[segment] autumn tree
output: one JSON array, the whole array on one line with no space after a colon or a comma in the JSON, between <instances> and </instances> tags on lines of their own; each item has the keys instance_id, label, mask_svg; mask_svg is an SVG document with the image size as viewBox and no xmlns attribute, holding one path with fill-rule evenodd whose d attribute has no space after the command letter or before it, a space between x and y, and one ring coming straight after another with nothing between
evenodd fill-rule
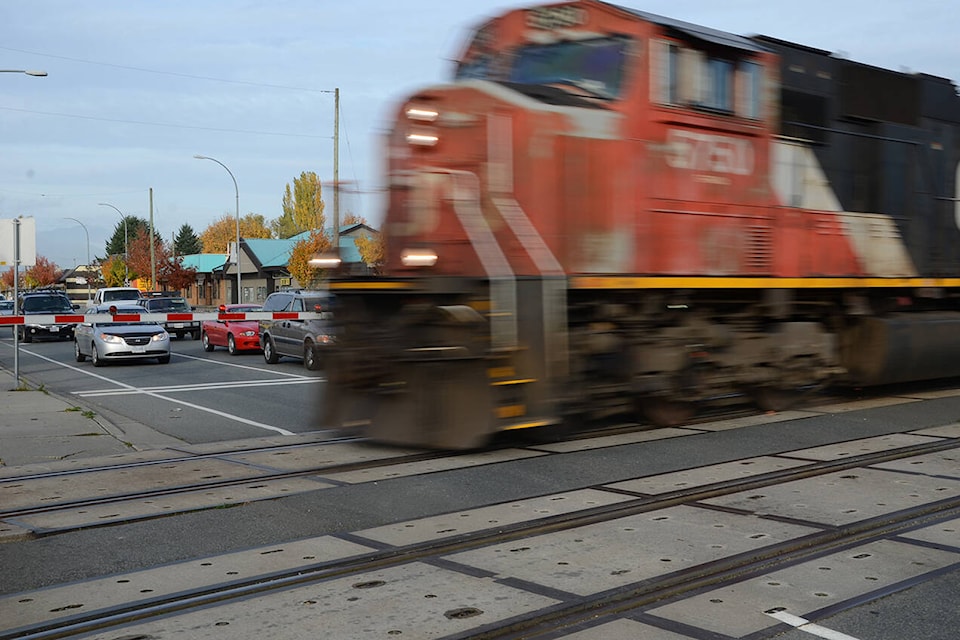
<instances>
[{"instance_id":1,"label":"autumn tree","mask_svg":"<svg viewBox=\"0 0 960 640\"><path fill-rule=\"evenodd\" d=\"M385 258L385 246L381 234L370 234L365 232L353 239L363 262L375 273L380 274Z\"/></svg>"},{"instance_id":2,"label":"autumn tree","mask_svg":"<svg viewBox=\"0 0 960 640\"><path fill-rule=\"evenodd\" d=\"M180 256L197 254L202 252L203 245L200 239L190 225L185 223L181 226L173 243L173 251L175 255Z\"/></svg>"},{"instance_id":3,"label":"autumn tree","mask_svg":"<svg viewBox=\"0 0 960 640\"><path fill-rule=\"evenodd\" d=\"M28 267L23 274L23 282L27 288L38 288L50 286L57 282L62 274L62 270L58 268L56 264L42 256L38 255L35 262L34 266Z\"/></svg>"},{"instance_id":4,"label":"autumn tree","mask_svg":"<svg viewBox=\"0 0 960 640\"><path fill-rule=\"evenodd\" d=\"M182 266L183 256L176 256L165 260L162 264L158 265L157 278L163 289L180 291L195 283L197 271L195 268L186 268Z\"/></svg>"},{"instance_id":5,"label":"autumn tree","mask_svg":"<svg viewBox=\"0 0 960 640\"><path fill-rule=\"evenodd\" d=\"M4 286L1 288L8 290L12 290L14 287L14 268L10 267L1 274L0 275L0 282Z\"/></svg>"},{"instance_id":6,"label":"autumn tree","mask_svg":"<svg viewBox=\"0 0 960 640\"><path fill-rule=\"evenodd\" d=\"M138 236L130 242L128 265L131 279L136 278L149 281L155 268L151 263L150 242L149 234ZM154 247L153 258L156 265L162 264L170 259L170 251L159 236L154 236ZM150 282L150 288L154 287L157 283Z\"/></svg>"},{"instance_id":7,"label":"autumn tree","mask_svg":"<svg viewBox=\"0 0 960 640\"><path fill-rule=\"evenodd\" d=\"M224 214L221 218L217 219L206 228L200 236L203 253L216 253L227 254L229 243L236 242L236 218L228 214ZM271 238L271 232L267 226L263 215L250 213L240 219L240 233L242 239Z\"/></svg>"},{"instance_id":8,"label":"autumn tree","mask_svg":"<svg viewBox=\"0 0 960 640\"><path fill-rule=\"evenodd\" d=\"M108 257L101 262L100 269L105 286L111 287L122 286L126 283L127 270L127 266L120 256L113 255Z\"/></svg>"},{"instance_id":9,"label":"autumn tree","mask_svg":"<svg viewBox=\"0 0 960 640\"><path fill-rule=\"evenodd\" d=\"M323 229L325 222L324 210L325 206L322 196L321 182L316 173L312 172L302 172L299 178L295 178L292 191L290 184L286 184L282 205L283 214L271 222L271 226L277 238L285 239L306 231L316 229Z\"/></svg>"},{"instance_id":10,"label":"autumn tree","mask_svg":"<svg viewBox=\"0 0 960 640\"><path fill-rule=\"evenodd\" d=\"M380 273L385 257L385 248L382 236L378 233L370 233L363 229L358 236L354 238L354 242L365 265L376 273ZM343 226L363 225L370 226L363 216L350 212L344 217Z\"/></svg>"},{"instance_id":11,"label":"autumn tree","mask_svg":"<svg viewBox=\"0 0 960 640\"><path fill-rule=\"evenodd\" d=\"M316 229L311 231L306 238L297 242L293 245L287 267L289 272L297 279L301 286L308 288L316 286L323 276L323 270L309 264L310 259L319 254L330 252L331 242L322 229Z\"/></svg>"}]
</instances>

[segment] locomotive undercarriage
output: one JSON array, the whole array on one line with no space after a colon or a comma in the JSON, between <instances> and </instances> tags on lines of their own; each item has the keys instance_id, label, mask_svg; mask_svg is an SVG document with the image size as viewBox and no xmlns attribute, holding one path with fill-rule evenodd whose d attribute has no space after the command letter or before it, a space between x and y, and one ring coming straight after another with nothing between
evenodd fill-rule
<instances>
[{"instance_id":1,"label":"locomotive undercarriage","mask_svg":"<svg viewBox=\"0 0 960 640\"><path fill-rule=\"evenodd\" d=\"M782 411L806 394L835 380L863 386L960 375L960 315L949 296L934 303L903 305L904 296L854 296L834 291L810 292L804 296L737 292L568 291L562 337L544 338L545 316L535 314L539 292L536 282L518 283L517 344L492 349L490 319L498 312L491 307L484 282L448 283L431 289L426 281L417 281L418 291L401 290L375 294L338 292L338 343L331 356L325 418L326 425L363 425L363 433L374 440L410 446L462 449L482 446L497 432L523 429L530 433L564 435L570 426L619 413L658 426L683 424L700 409L751 401L764 410Z\"/></svg>"},{"instance_id":2,"label":"locomotive undercarriage","mask_svg":"<svg viewBox=\"0 0 960 640\"><path fill-rule=\"evenodd\" d=\"M577 314L585 319L571 328L572 379L585 390L585 403L595 415L613 411L639 411L640 417L658 426L681 424L694 415L699 407L744 402L745 395L765 410L784 410L805 394L843 372L837 353L837 337L822 321L807 317L773 318L752 307L715 301L688 300L666 304L586 304ZM616 399L610 398L613 384L618 385Z\"/></svg>"}]
</instances>

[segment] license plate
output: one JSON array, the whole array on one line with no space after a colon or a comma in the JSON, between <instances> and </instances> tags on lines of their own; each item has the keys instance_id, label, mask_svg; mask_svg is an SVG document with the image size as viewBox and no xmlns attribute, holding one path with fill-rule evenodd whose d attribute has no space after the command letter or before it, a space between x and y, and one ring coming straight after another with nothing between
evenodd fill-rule
<instances>
[{"instance_id":1,"label":"license plate","mask_svg":"<svg viewBox=\"0 0 960 640\"><path fill-rule=\"evenodd\" d=\"M133 350L134 353L145 353L146 351L146 347L144 346L134 346L132 350Z\"/></svg>"},{"instance_id":2,"label":"license plate","mask_svg":"<svg viewBox=\"0 0 960 640\"><path fill-rule=\"evenodd\" d=\"M57 326L54 326L50 327L50 332L58 332L60 328Z\"/></svg>"},{"instance_id":3,"label":"license plate","mask_svg":"<svg viewBox=\"0 0 960 640\"><path fill-rule=\"evenodd\" d=\"M182 328L185 326L184 323L174 323L174 328Z\"/></svg>"}]
</instances>

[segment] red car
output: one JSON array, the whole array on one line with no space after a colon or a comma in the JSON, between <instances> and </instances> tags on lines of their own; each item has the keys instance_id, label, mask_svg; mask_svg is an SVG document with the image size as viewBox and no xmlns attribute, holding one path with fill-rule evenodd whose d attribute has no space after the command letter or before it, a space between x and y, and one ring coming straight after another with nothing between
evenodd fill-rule
<instances>
[{"instance_id":1,"label":"red car","mask_svg":"<svg viewBox=\"0 0 960 640\"><path fill-rule=\"evenodd\" d=\"M259 325L257 320L204 320L201 326L201 338L204 351L211 352L218 346L224 346L232 356L242 351L261 351L259 340ZM219 306L219 313L239 313L256 312L262 310L261 305L241 304L231 304Z\"/></svg>"}]
</instances>

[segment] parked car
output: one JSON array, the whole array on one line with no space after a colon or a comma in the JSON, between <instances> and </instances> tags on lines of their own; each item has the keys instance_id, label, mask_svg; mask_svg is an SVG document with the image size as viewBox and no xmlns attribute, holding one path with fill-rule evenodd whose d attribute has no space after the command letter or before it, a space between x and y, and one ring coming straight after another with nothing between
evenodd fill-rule
<instances>
[{"instance_id":1,"label":"parked car","mask_svg":"<svg viewBox=\"0 0 960 640\"><path fill-rule=\"evenodd\" d=\"M333 300L332 294L324 291L285 291L269 294L263 305L263 311L320 312L326 316L320 319L302 320L259 320L260 343L266 362L270 364L276 364L283 355L301 359L308 370L319 370L322 365L324 347L332 344L334 340L333 333L331 308Z\"/></svg>"},{"instance_id":2,"label":"parked car","mask_svg":"<svg viewBox=\"0 0 960 640\"><path fill-rule=\"evenodd\" d=\"M259 322L255 320L206 320L201 323L201 338L204 350L211 353L217 346L226 347L230 355L235 355L242 351L260 351L259 332ZM219 309L220 313L244 313L261 311L263 306L247 304L220 305Z\"/></svg>"},{"instance_id":3,"label":"parked car","mask_svg":"<svg viewBox=\"0 0 960 640\"><path fill-rule=\"evenodd\" d=\"M191 313L192 309L189 303L182 297L152 297L148 298L142 298L136 301L148 313ZM189 334L193 339L200 339L201 329L199 321L177 320L160 322L168 333L176 335L178 339L182 339Z\"/></svg>"},{"instance_id":4,"label":"parked car","mask_svg":"<svg viewBox=\"0 0 960 640\"><path fill-rule=\"evenodd\" d=\"M71 302L64 292L54 289L44 289L23 292L20 296L18 306L20 311L24 316L35 315L54 315L73 314L75 310ZM52 324L32 324L26 322L17 328L19 339L25 343L31 343L34 339L45 338L53 338L63 340L73 339L74 323Z\"/></svg>"},{"instance_id":5,"label":"parked car","mask_svg":"<svg viewBox=\"0 0 960 640\"><path fill-rule=\"evenodd\" d=\"M97 289L93 299L93 305L98 306L111 303L135 302L143 297L142 293L138 288L132 287L106 287Z\"/></svg>"},{"instance_id":6,"label":"parked car","mask_svg":"<svg viewBox=\"0 0 960 640\"><path fill-rule=\"evenodd\" d=\"M91 317L89 321L85 321L77 325L75 331L75 360L83 363L88 356L95 367L99 367L111 361L122 360L156 358L160 364L168 364L171 358L170 337L166 330L156 321L134 321L96 320ZM119 305L109 304L87 308L84 315L91 316L107 313L119 315L143 313L143 308L133 305Z\"/></svg>"},{"instance_id":7,"label":"parked car","mask_svg":"<svg viewBox=\"0 0 960 640\"><path fill-rule=\"evenodd\" d=\"M2 299L0 302L0 315L14 315L14 302L11 300ZM9 330L10 335L12 335L13 328L11 324L7 329L4 330L5 334Z\"/></svg>"}]
</instances>

